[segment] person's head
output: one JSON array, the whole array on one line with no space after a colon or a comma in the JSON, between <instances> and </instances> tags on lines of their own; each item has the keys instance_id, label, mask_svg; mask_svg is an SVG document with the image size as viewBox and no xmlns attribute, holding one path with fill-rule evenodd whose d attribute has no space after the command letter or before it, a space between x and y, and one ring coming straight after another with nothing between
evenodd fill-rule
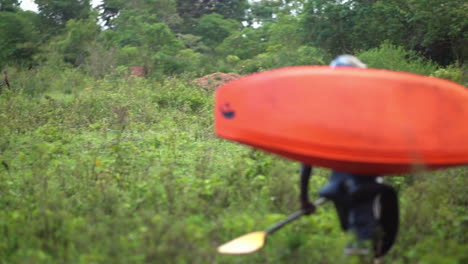
<instances>
[{"instance_id":1,"label":"person's head","mask_svg":"<svg viewBox=\"0 0 468 264\"><path fill-rule=\"evenodd\" d=\"M362 62L357 58L355 56L344 54L346 55L341 55L335 58L330 64L331 67L352 67L367 68L367 65Z\"/></svg>"}]
</instances>

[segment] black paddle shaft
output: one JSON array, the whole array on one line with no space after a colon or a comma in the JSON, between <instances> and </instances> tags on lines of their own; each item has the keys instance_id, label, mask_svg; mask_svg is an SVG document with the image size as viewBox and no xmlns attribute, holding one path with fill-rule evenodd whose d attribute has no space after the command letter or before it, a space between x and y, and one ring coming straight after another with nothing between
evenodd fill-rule
<instances>
[{"instance_id":1,"label":"black paddle shaft","mask_svg":"<svg viewBox=\"0 0 468 264\"><path fill-rule=\"evenodd\" d=\"M271 234L275 232L280 229L287 224L305 215L306 215L306 211L302 209L300 209L274 225L266 230L266 234ZM328 201L324 198L320 198L313 203L311 203L311 205L314 209L314 211L316 207L321 205Z\"/></svg>"}]
</instances>

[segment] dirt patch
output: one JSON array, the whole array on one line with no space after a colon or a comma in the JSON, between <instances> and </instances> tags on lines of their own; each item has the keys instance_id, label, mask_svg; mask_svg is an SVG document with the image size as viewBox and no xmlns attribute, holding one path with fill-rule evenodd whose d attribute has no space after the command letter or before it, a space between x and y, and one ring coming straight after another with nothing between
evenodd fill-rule
<instances>
[{"instance_id":1,"label":"dirt patch","mask_svg":"<svg viewBox=\"0 0 468 264\"><path fill-rule=\"evenodd\" d=\"M130 70L130 74L131 76L146 77L147 71L146 67L144 66L134 66L129 68Z\"/></svg>"},{"instance_id":2,"label":"dirt patch","mask_svg":"<svg viewBox=\"0 0 468 264\"><path fill-rule=\"evenodd\" d=\"M234 73L224 73L219 72L204 76L200 78L196 79L197 84L205 88L206 89L213 90L225 83L239 78L241 77L241 75Z\"/></svg>"}]
</instances>

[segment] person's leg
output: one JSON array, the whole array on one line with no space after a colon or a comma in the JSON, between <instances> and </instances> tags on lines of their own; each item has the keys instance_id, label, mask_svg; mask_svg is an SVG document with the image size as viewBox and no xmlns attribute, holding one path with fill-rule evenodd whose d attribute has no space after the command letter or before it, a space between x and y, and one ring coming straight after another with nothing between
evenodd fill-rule
<instances>
[{"instance_id":1,"label":"person's leg","mask_svg":"<svg viewBox=\"0 0 468 264\"><path fill-rule=\"evenodd\" d=\"M346 231L351 230L356 236L357 240L350 243L344 253L353 254L370 254L372 247L372 242L375 236L375 233L378 227L378 216L375 207L378 186L377 177L369 176L360 176L338 171L333 171L329 181L321 190L319 193L320 196L333 201L337 211L342 229Z\"/></svg>"}]
</instances>

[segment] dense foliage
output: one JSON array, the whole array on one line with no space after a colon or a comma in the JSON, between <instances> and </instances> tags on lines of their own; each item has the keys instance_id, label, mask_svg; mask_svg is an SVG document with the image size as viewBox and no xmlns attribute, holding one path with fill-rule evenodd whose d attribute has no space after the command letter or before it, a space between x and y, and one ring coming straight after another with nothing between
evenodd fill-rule
<instances>
[{"instance_id":1,"label":"dense foliage","mask_svg":"<svg viewBox=\"0 0 468 264\"><path fill-rule=\"evenodd\" d=\"M88 0L58 1L36 0L40 13L21 10L16 0L0 0L0 68L8 72L11 88L0 86L0 263L360 263L360 260L343 257L342 250L349 237L341 232L332 205L324 205L316 215L304 218L274 234L261 252L247 256L226 256L215 253L216 246L246 232L260 230L281 219L298 207L298 164L217 138L213 132L213 92L194 83L195 78L214 72L232 72L244 74L291 65L325 65L339 53L353 53L371 67L410 72L449 79L466 85L467 7L462 0L310 1L268 0L257 1L119 0L104 0L98 8L92 9ZM396 244L387 257L389 263L468 263L468 168L460 168L386 178L399 191L401 210L401 230ZM311 197L317 197L316 189L326 182L330 171L320 169L313 172ZM147 78L128 76L131 66L145 66Z\"/></svg>"},{"instance_id":2,"label":"dense foliage","mask_svg":"<svg viewBox=\"0 0 468 264\"><path fill-rule=\"evenodd\" d=\"M99 6L92 8L89 0L57 1L35 0L39 12L22 11L18 6L19 1L0 0L0 67L35 67L44 64L44 60L61 60L74 66L87 69L91 75L101 77L111 73L120 66L145 65L151 77L192 72L197 75L207 74L217 70L245 73L292 64L315 63L325 63L338 54L347 53L353 54L379 47L385 43L410 51L426 60L432 61L440 67L455 65L462 68L467 57L468 37L467 5L461 0L403 0L343 1L311 0L293 1L267 0L257 1L235 0L224 1L154 0L104 0ZM116 55L116 60L107 60L98 74L92 71L95 67L87 68L87 57L102 58ZM313 53L306 52L293 59L289 56L301 47L315 49ZM278 57L265 65L265 57Z\"/></svg>"}]
</instances>

